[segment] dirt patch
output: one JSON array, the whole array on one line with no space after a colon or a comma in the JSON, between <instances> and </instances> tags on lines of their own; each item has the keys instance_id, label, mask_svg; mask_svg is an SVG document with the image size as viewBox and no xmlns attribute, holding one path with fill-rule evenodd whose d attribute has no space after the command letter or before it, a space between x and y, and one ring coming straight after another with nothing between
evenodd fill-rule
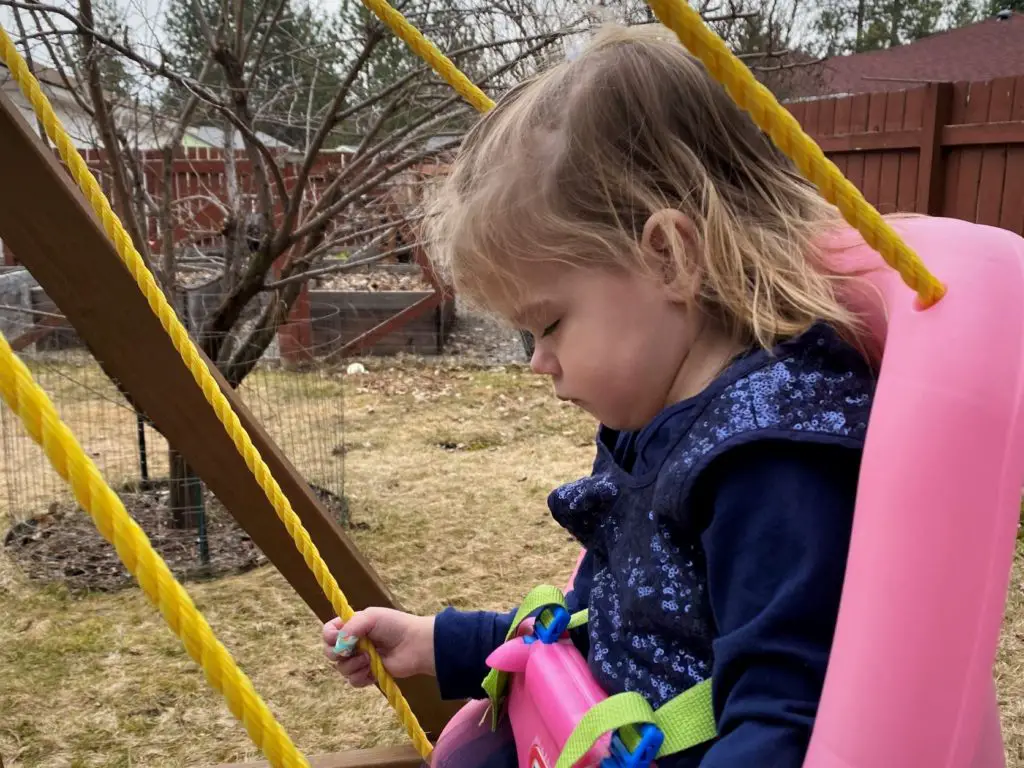
<instances>
[{"instance_id":1,"label":"dirt patch","mask_svg":"<svg viewBox=\"0 0 1024 768\"><path fill-rule=\"evenodd\" d=\"M54 501L46 513L17 523L8 530L2 541L6 552L31 580L62 583L73 591L113 591L133 584L133 578L123 567L113 547L100 535L89 516L77 505ZM204 493L209 564L200 563L198 531L174 529L168 501L168 488L165 482L138 489L124 489L118 493L129 513L144 531L157 551L180 580L207 578L248 571L265 563L266 559L247 534L234 520L211 493Z\"/></svg>"},{"instance_id":2,"label":"dirt patch","mask_svg":"<svg viewBox=\"0 0 1024 768\"><path fill-rule=\"evenodd\" d=\"M573 406L555 400L544 379L526 374L522 365L476 366L429 358L367 360L365 374L345 377L345 430L346 466L345 489L352 507L351 537L407 609L429 615L450 605L467 609L508 610L536 583L564 584L580 550L551 517L545 501L552 488L589 472L593 459L593 420ZM69 596L64 588L28 582L0 546L0 720L0 751L8 768L197 766L264 759L159 615L137 589ZM307 756L409 741L377 688L353 689L324 661L320 647L321 624L274 568L263 567L240 575L188 584L190 594L291 737ZM1024 768L1024 545L1022 541L1012 581L1001 650L995 667L1008 754L1007 768Z\"/></svg>"},{"instance_id":3,"label":"dirt patch","mask_svg":"<svg viewBox=\"0 0 1024 768\"><path fill-rule=\"evenodd\" d=\"M473 311L457 303L456 323L446 343L444 354L469 362L498 365L512 363L524 364L528 362L520 335L515 331L503 325L490 316Z\"/></svg>"},{"instance_id":4,"label":"dirt patch","mask_svg":"<svg viewBox=\"0 0 1024 768\"><path fill-rule=\"evenodd\" d=\"M46 513L16 523L4 534L3 547L10 559L33 581L64 584L73 592L108 592L134 585L134 580L122 565L112 545L102 538L88 515L77 505L64 502L53 502ZM129 513L145 532L152 544L179 580L186 581L246 572L267 563L267 559L235 520L209 491L204 491L205 512L207 521L206 537L209 559L207 564L201 563L198 531L175 529L168 501L168 485L165 480L139 488L123 488L118 494ZM313 488L321 500L343 520L347 514L344 501L327 491Z\"/></svg>"}]
</instances>

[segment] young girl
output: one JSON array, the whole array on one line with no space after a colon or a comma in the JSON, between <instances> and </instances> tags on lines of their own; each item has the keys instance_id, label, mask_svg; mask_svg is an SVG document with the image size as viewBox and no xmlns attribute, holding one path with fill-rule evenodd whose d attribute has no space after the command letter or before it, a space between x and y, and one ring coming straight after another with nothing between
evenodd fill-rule
<instances>
[{"instance_id":1,"label":"young girl","mask_svg":"<svg viewBox=\"0 0 1024 768\"><path fill-rule=\"evenodd\" d=\"M852 344L858 322L836 297L849 279L830 270L817 244L838 223L835 213L670 33L647 28L604 30L584 53L513 89L468 135L432 211L434 258L461 297L474 301L535 335L532 370L550 377L557 397L577 404L600 421L593 474L555 490L548 501L552 514L588 551L570 597L570 609L589 607L590 621L578 643L606 692L640 691L655 709L710 676L719 738L659 761L659 768L800 767L817 710L837 617L850 536L857 477L873 389L873 373ZM370 636L394 676L434 673L445 698L483 697L484 658L503 641L513 614L446 612L429 618L372 608L356 615L343 629L349 636ZM450 763L457 768L516 765L507 725L492 735L487 728ZM366 657L339 659L333 652L339 621L324 626L327 655L354 686L370 683Z\"/></svg>"}]
</instances>

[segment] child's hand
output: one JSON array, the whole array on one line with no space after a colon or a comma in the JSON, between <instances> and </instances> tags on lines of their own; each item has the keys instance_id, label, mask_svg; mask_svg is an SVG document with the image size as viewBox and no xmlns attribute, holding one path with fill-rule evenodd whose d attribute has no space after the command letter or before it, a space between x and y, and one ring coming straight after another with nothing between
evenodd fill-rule
<instances>
[{"instance_id":1,"label":"child's hand","mask_svg":"<svg viewBox=\"0 0 1024 768\"><path fill-rule=\"evenodd\" d=\"M417 616L385 608L371 608L354 614L345 625L338 617L323 626L324 653L353 687L364 687L373 683L368 656L355 649L350 657L336 651L339 633L344 635L342 645L347 638L368 638L378 651L386 669L397 679L419 674L435 675L433 632L434 618Z\"/></svg>"}]
</instances>

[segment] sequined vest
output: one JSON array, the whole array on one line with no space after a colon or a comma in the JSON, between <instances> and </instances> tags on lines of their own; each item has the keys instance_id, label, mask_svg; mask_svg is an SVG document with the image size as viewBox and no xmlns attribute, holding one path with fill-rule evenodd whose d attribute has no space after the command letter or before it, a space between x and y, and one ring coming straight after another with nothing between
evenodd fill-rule
<instances>
[{"instance_id":1,"label":"sequined vest","mask_svg":"<svg viewBox=\"0 0 1024 768\"><path fill-rule=\"evenodd\" d=\"M598 440L598 455L592 475L555 489L548 500L553 516L593 555L594 571L589 603L589 667L608 694L637 690L656 708L710 675L715 629L707 593L706 561L700 538L709 521L691 492L704 469L717 457L738 445L764 439L794 439L862 448L870 405L871 376L863 360L825 325L816 327L770 352L756 351L736 361L677 418L666 422L672 446L658 468L639 478L619 467L605 442Z\"/></svg>"}]
</instances>

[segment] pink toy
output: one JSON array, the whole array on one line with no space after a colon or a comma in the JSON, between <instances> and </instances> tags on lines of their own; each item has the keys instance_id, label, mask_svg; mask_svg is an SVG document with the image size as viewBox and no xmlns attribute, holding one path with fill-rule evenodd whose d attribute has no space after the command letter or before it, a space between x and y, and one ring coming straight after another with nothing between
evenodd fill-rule
<instances>
[{"instance_id":1,"label":"pink toy","mask_svg":"<svg viewBox=\"0 0 1024 768\"><path fill-rule=\"evenodd\" d=\"M520 765L524 768L553 768L563 746L581 717L592 707L608 697L594 680L583 657L569 639L548 643L529 635L512 639L493 652L486 662L493 668L511 673L508 691L508 712L515 736ZM605 737L576 764L576 768L597 768L602 758L607 755L609 738Z\"/></svg>"},{"instance_id":2,"label":"pink toy","mask_svg":"<svg viewBox=\"0 0 1024 768\"><path fill-rule=\"evenodd\" d=\"M949 288L944 300L922 312L913 293L854 232L844 232L827 245L841 266L866 270L879 296L850 295L849 302L866 313L872 336L867 345L884 349L859 486L851 549L833 652L805 768L1003 768L1005 764L992 674L1019 521L1024 462L1024 240L1007 231L951 219L909 218L893 222L905 240ZM539 733L559 746L569 732L543 696L569 690L570 712L592 693L580 678L580 667L559 646L528 648L519 640L496 651L495 662L526 672L511 676L508 704L520 746ZM441 736L440 751L486 703L476 703L459 715ZM520 767L531 767L521 746ZM532 723L525 734L518 722ZM558 754L544 757L550 766Z\"/></svg>"}]
</instances>

